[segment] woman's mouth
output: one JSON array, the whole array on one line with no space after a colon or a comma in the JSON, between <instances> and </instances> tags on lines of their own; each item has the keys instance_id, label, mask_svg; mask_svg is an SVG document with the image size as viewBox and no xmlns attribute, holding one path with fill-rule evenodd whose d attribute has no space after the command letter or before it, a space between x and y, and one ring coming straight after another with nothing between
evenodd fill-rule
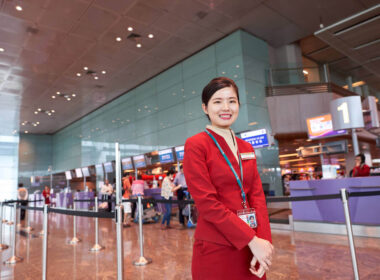
<instances>
[{"instance_id":1,"label":"woman's mouth","mask_svg":"<svg viewBox=\"0 0 380 280\"><path fill-rule=\"evenodd\" d=\"M228 120L232 118L230 117L233 115L229 114L220 114L219 117L224 120Z\"/></svg>"}]
</instances>

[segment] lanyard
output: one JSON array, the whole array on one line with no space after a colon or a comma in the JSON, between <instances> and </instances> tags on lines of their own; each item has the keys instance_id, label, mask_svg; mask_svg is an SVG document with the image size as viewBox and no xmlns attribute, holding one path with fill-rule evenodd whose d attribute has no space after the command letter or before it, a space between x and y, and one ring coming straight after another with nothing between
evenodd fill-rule
<instances>
[{"instance_id":1,"label":"lanyard","mask_svg":"<svg viewBox=\"0 0 380 280\"><path fill-rule=\"evenodd\" d=\"M243 188L242 182L239 177L228 158L224 152L215 138L209 131L205 130L205 131L210 137L214 142L223 156L228 165L233 173L236 179L241 191L241 194L243 201L242 203L244 208L247 208L246 201L246 195ZM242 181L243 179L243 172L241 159L239 154L239 164L241 176Z\"/></svg>"}]
</instances>

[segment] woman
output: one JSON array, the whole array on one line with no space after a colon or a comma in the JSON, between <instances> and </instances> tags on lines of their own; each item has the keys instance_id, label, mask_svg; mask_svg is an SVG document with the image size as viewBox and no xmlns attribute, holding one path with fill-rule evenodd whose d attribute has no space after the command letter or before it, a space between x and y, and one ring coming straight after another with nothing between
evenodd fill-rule
<instances>
[{"instance_id":1,"label":"woman","mask_svg":"<svg viewBox=\"0 0 380 280\"><path fill-rule=\"evenodd\" d=\"M162 183L161 196L164 198L162 199L171 200L173 196L173 192L177 190L180 187L175 187L172 181L173 180L174 170L169 170L166 175L167 175L164 179ZM165 203L165 212L162 220L161 227L163 229L167 229L171 228L170 225L171 212L172 204L170 203ZM165 223L166 221L166 225L165 227Z\"/></svg>"},{"instance_id":2,"label":"woman","mask_svg":"<svg viewBox=\"0 0 380 280\"><path fill-rule=\"evenodd\" d=\"M193 279L219 279L265 279L265 274L271 264L273 252L269 222L263 190L257 167L255 153L250 144L236 137L230 128L238 116L240 103L237 85L230 79L221 77L213 79L202 91L202 108L211 123L206 130L188 139L185 144L184 171L188 188L195 201L199 214L193 250L192 269ZM251 227L248 219L253 214L258 226L251 223Z\"/></svg>"},{"instance_id":3,"label":"woman","mask_svg":"<svg viewBox=\"0 0 380 280\"><path fill-rule=\"evenodd\" d=\"M48 186L45 186L45 187L42 194L45 200L45 204L48 205L50 204L50 190Z\"/></svg>"},{"instance_id":4,"label":"woman","mask_svg":"<svg viewBox=\"0 0 380 280\"><path fill-rule=\"evenodd\" d=\"M128 227L132 226L130 224L131 213L132 211L131 202L126 201L122 203L123 205L124 214L123 225L124 227ZM129 177L128 173L127 175L123 177L122 181L123 185L123 189L124 193L122 197L124 199L130 199L131 191L131 184L128 177Z\"/></svg>"}]
</instances>

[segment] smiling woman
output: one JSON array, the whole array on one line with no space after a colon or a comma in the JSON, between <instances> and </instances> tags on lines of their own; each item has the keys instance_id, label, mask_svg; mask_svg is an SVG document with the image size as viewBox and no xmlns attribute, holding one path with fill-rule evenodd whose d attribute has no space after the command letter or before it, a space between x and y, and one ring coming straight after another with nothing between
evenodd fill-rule
<instances>
[{"instance_id":1,"label":"smiling woman","mask_svg":"<svg viewBox=\"0 0 380 280\"><path fill-rule=\"evenodd\" d=\"M236 137L234 133L230 128L237 118L239 113L239 91L233 80L223 77L212 79L202 92L202 106L203 110L211 122L207 127L206 131L193 136L186 141L183 166L187 184L199 212L199 216L195 236L195 241L193 249L192 272L193 279L265 279L265 272L269 270L272 260L273 250L267 210L261 182L257 169L256 158L253 148L250 144Z\"/></svg>"}]
</instances>

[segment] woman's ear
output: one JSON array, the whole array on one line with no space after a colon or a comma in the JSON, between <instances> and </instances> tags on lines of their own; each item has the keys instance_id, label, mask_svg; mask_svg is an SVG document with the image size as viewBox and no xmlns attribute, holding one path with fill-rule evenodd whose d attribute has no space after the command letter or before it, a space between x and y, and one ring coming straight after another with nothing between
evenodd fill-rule
<instances>
[{"instance_id":1,"label":"woman's ear","mask_svg":"<svg viewBox=\"0 0 380 280\"><path fill-rule=\"evenodd\" d=\"M207 107L203 102L202 104L202 108L205 114L208 115L208 112Z\"/></svg>"}]
</instances>

